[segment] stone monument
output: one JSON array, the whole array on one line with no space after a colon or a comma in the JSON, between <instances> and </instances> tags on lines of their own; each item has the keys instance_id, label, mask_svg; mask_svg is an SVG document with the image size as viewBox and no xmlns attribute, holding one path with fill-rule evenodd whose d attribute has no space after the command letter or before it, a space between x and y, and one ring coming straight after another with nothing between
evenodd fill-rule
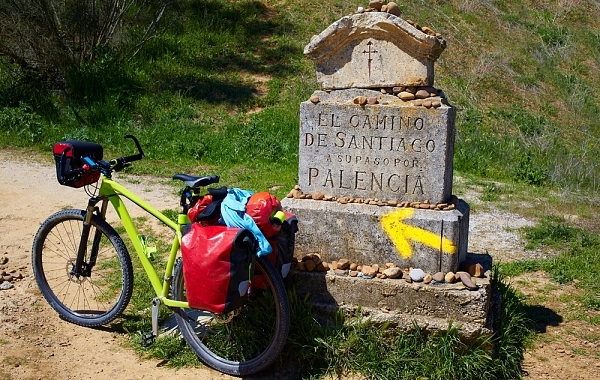
<instances>
[{"instance_id":1,"label":"stone monument","mask_svg":"<svg viewBox=\"0 0 600 380\"><path fill-rule=\"evenodd\" d=\"M446 46L444 38L429 28L421 27L394 14L372 9L365 11L360 8L358 13L341 18L312 39L303 52L316 63L317 81L320 89L300 105L299 163L299 183L283 202L285 208L298 216L300 230L296 239L296 257L300 260L310 254L316 254L324 262L347 260L362 266L376 264L404 268L420 268L426 273L455 272L467 257L469 205L452 195L455 109L449 104L444 93L434 87L434 64ZM362 304L360 296L353 300L346 290L326 287L312 292L329 292L338 304ZM351 287L355 295L359 293L360 278L354 278ZM402 302L390 302L389 293L384 303L399 306ZM487 300L478 317L487 315ZM452 309L447 305L439 304L442 309Z\"/></svg>"},{"instance_id":2,"label":"stone monument","mask_svg":"<svg viewBox=\"0 0 600 380\"><path fill-rule=\"evenodd\" d=\"M345 17L331 25L306 46L305 53L316 62L317 80L320 87L300 108L299 187L303 194L310 194L310 202L296 192L297 201L289 200L286 206L298 214L303 226L302 232L298 237L296 250L300 255L315 252L329 259L347 258L357 262L395 263L400 266L417 267L429 272L454 271L466 255L468 232L468 205L452 196L454 129L455 109L449 105L443 93L434 88L434 63L446 46L445 40L433 32L427 33L395 15L382 12L364 12Z\"/></svg>"}]
</instances>

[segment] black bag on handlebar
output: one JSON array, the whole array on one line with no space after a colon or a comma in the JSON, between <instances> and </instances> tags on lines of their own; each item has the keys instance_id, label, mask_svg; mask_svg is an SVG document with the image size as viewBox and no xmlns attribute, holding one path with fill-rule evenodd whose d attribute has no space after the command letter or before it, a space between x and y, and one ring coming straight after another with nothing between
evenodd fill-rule
<instances>
[{"instance_id":1,"label":"black bag on handlebar","mask_svg":"<svg viewBox=\"0 0 600 380\"><path fill-rule=\"evenodd\" d=\"M56 170L57 178L60 184L71 187L78 188L97 182L101 176L99 171L72 172L83 167L82 156L86 156L96 160L102 160L103 156L103 147L96 143L73 140L67 140L69 141L59 142L54 145L53 150L56 166Z\"/></svg>"}]
</instances>

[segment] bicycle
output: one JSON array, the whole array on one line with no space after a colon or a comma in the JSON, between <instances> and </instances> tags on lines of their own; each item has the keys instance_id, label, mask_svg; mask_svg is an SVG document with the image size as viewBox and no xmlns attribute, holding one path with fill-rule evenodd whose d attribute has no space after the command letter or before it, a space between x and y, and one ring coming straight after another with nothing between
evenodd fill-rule
<instances>
[{"instance_id":1,"label":"bicycle","mask_svg":"<svg viewBox=\"0 0 600 380\"><path fill-rule=\"evenodd\" d=\"M186 213L194 196L198 196L202 188L219 182L219 176L196 176L177 174L172 179L183 181L186 185L181 198L182 210L176 223L113 179L113 174L145 157L140 145L135 136L127 135L135 144L139 153L114 159L109 162L102 160L102 146L98 144L72 141L80 150L66 148L57 159L57 177L61 183L74 187L84 187L90 197L86 210L74 209L59 211L44 221L34 238L32 252L32 265L37 284L46 300L60 316L68 322L87 327L96 327L110 323L124 311L131 299L133 286L133 271L131 257L121 237L105 219L109 203L113 206L135 250L156 295L152 303L152 339L158 335L158 310L161 303L173 310L182 337L205 364L223 373L239 376L255 373L268 367L279 355L287 338L290 322L290 313L286 290L281 276L267 258L255 256L255 270L263 275L263 287L250 291L248 301L241 307L225 315L218 315L190 308L187 302L182 259L178 254L185 227L190 221ZM123 201L123 196L173 230L174 236L161 280L149 257L154 249L144 236L140 235ZM70 167L65 163L70 160L81 163L80 167Z\"/></svg>"}]
</instances>

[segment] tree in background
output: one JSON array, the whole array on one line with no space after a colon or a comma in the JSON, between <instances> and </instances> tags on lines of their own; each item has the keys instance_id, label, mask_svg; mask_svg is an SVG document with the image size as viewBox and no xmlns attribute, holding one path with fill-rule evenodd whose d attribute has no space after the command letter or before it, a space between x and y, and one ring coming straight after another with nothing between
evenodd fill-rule
<instances>
[{"instance_id":1,"label":"tree in background","mask_svg":"<svg viewBox=\"0 0 600 380\"><path fill-rule=\"evenodd\" d=\"M157 34L159 24L164 17L166 9L178 0L1 0L0 5L0 57L5 57L5 63L11 64L22 74L27 71L30 78L51 78L52 83L61 87L65 84L69 87L70 78L81 78L81 72L89 69L90 65L106 64L107 59L113 62L131 58L136 54L144 43Z\"/></svg>"}]
</instances>

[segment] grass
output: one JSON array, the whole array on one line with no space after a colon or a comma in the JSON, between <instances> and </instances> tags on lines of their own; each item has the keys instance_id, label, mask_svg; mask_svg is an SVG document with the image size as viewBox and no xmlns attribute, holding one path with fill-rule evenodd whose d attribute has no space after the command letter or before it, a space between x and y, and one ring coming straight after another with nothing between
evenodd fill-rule
<instances>
[{"instance_id":1,"label":"grass","mask_svg":"<svg viewBox=\"0 0 600 380\"><path fill-rule=\"evenodd\" d=\"M597 282L600 271L600 262L598 254L600 247L600 240L597 234L588 230L570 225L561 217L546 215L536 226L524 228L522 232L530 248L555 251L555 255L547 259L517 261L499 264L499 272L504 276L514 277L519 276L518 283L522 281L523 285L516 285L528 295L522 296L525 314L534 322L534 330L538 333L536 340L549 344L564 346L574 354L589 357L598 356L597 349L587 346L587 342L596 342L600 338L594 327L600 326L600 287ZM544 334L549 326L562 327L553 329L552 335ZM536 272L532 277L527 275Z\"/></svg>"},{"instance_id":2,"label":"grass","mask_svg":"<svg viewBox=\"0 0 600 380\"><path fill-rule=\"evenodd\" d=\"M581 291L580 295L573 297L587 309L600 311L600 285L597 281L600 270L600 240L596 234L589 233L584 229L568 226L563 219L553 216L548 216L534 227L524 228L523 233L528 242L527 247L532 248L540 246L557 249L560 253L555 257L543 260L536 260L518 261L507 263L502 263L500 270L505 276L512 276L542 270L548 272L553 280L560 284L574 284Z\"/></svg>"},{"instance_id":3,"label":"grass","mask_svg":"<svg viewBox=\"0 0 600 380\"><path fill-rule=\"evenodd\" d=\"M0 60L0 146L34 146L47 152L54 142L68 138L95 140L104 145L110 157L132 150L121 138L131 132L138 136L149 158L130 169L135 173L150 173L167 177L180 170L195 173L220 172L228 184L258 190L274 188L280 197L297 182L298 107L316 88L313 64L302 55L303 46L333 21L353 11L356 6L333 0L324 3L311 0L283 2L248 0L221 3L210 0L189 0L182 5L179 16L162 35L150 41L132 61L118 62L108 59L94 66L82 68L77 76L70 77L70 95L37 84L32 76L22 75L6 62ZM432 3L417 2L403 9L405 17L431 27L446 37L449 46L436 65L436 86L442 88L458 111L456 123L455 170L492 180L597 192L600 188L600 156L596 154L600 133L597 117L600 101L591 94L600 78L599 34L594 26L600 11L588 1L572 2L562 8L550 3L532 7L513 0L490 3L438 2ZM490 189L486 196L496 197Z\"/></svg>"},{"instance_id":4,"label":"grass","mask_svg":"<svg viewBox=\"0 0 600 380\"><path fill-rule=\"evenodd\" d=\"M498 331L494 336L481 336L471 341L463 341L458 328L450 324L447 331L431 333L420 328L416 325L408 331L397 330L386 324L376 324L357 313L355 317L345 317L340 313L325 326L318 323L311 305L306 299L299 299L292 288L288 291L291 304L292 320L290 334L285 349L271 371L293 371L296 378L320 378L358 374L368 379L405 379L426 378L433 379L456 378L470 379L489 378L520 378L520 366L525 346L530 336L529 322L523 311L522 299L515 290L501 280L500 275L496 275L493 280L503 297L502 317ZM176 367L199 365L198 359L179 337L169 335L159 338L152 346L144 348L134 334L133 343L141 355L166 361L166 365Z\"/></svg>"},{"instance_id":5,"label":"grass","mask_svg":"<svg viewBox=\"0 0 600 380\"><path fill-rule=\"evenodd\" d=\"M47 151L54 142L70 138L98 141L104 145L110 157L130 151L132 146L121 141L124 134L133 133L139 137L148 159L131 169L135 173L150 173L161 176L170 176L178 171L221 174L228 185L263 190L273 187L289 190L296 181L297 159L297 112L290 105L308 97L312 90L303 79L290 76L308 65L302 60L301 41L291 39L296 28L286 13L257 1L222 3L211 1L188 1L182 11L184 16L164 34L147 45L133 63L121 65L120 70L113 66L83 72L75 84L96 83L96 86L81 86L80 97L49 96L44 104L51 106L52 113L27 97L26 83L15 84L19 79L0 81L0 86L6 83L5 98L0 95L0 146L34 146ZM1 79L9 72L0 70ZM85 93L101 87L99 92ZM16 89L26 93L14 95Z\"/></svg>"},{"instance_id":6,"label":"grass","mask_svg":"<svg viewBox=\"0 0 600 380\"><path fill-rule=\"evenodd\" d=\"M12 367L18 367L23 365L27 363L27 359L25 358L13 356L5 356L2 361L5 364Z\"/></svg>"},{"instance_id":7,"label":"grass","mask_svg":"<svg viewBox=\"0 0 600 380\"><path fill-rule=\"evenodd\" d=\"M416 327L407 333L399 333L385 325L381 326L360 319L356 321L349 321L327 337L317 339L321 347L326 363L325 372L334 375L359 374L367 378L390 379L412 379L422 377L433 379L458 378L494 377L492 366L492 353L485 347L490 345L486 337L470 343L461 342L459 331L455 327L449 326L448 330L443 332L428 334Z\"/></svg>"},{"instance_id":8,"label":"grass","mask_svg":"<svg viewBox=\"0 0 600 380\"><path fill-rule=\"evenodd\" d=\"M599 238L582 229L567 226L560 218L550 216L534 227L525 229L524 234L529 238L532 245L553 246L558 252L557 256L549 259L539 260L518 261L500 264L500 272L506 276L520 276L525 279L525 285L520 287L529 294L524 300L526 314L533 320L536 331L541 334L545 332L547 326L570 326L554 332L558 334L550 340L545 335L538 335L537 339L548 342L559 339L568 343L573 338L579 338L585 341L595 341L599 336L587 327L600 325L599 288L596 280L600 272L598 258ZM537 283L522 274L545 271L552 282L548 283ZM589 356L585 347L573 347L579 354Z\"/></svg>"}]
</instances>

